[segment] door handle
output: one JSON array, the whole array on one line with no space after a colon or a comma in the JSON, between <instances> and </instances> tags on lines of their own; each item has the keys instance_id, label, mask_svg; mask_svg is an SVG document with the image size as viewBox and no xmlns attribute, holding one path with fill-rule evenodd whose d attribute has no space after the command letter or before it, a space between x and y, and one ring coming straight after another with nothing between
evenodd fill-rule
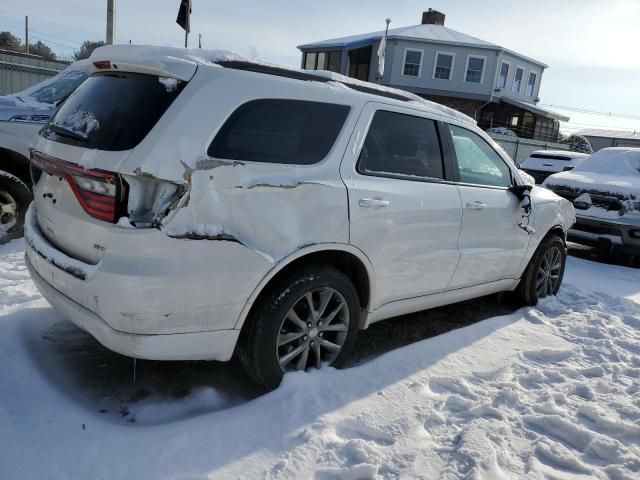
<instances>
[{"instance_id":1,"label":"door handle","mask_svg":"<svg viewBox=\"0 0 640 480\"><path fill-rule=\"evenodd\" d=\"M468 209L475 210L480 210L484 209L487 205L484 203L477 201L475 202L470 202L466 204L466 208Z\"/></svg>"},{"instance_id":2,"label":"door handle","mask_svg":"<svg viewBox=\"0 0 640 480\"><path fill-rule=\"evenodd\" d=\"M379 198L363 198L359 200L359 206L365 208L381 208L389 206L390 202L388 200L384 200Z\"/></svg>"}]
</instances>

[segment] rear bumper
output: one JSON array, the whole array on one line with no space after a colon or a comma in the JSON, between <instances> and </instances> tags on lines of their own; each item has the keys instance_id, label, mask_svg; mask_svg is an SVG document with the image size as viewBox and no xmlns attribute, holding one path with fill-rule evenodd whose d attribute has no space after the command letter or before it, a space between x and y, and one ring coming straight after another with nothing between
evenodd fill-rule
<instances>
[{"instance_id":1,"label":"rear bumper","mask_svg":"<svg viewBox=\"0 0 640 480\"><path fill-rule=\"evenodd\" d=\"M602 219L598 219L578 216L576 223L568 232L568 239L577 243L600 247L623 254L634 255L640 255L640 239L631 237L631 230L640 230L640 221L638 224L630 223L623 223Z\"/></svg>"},{"instance_id":2,"label":"rear bumper","mask_svg":"<svg viewBox=\"0 0 640 480\"><path fill-rule=\"evenodd\" d=\"M78 327L86 331L107 348L121 354L136 358L156 360L216 360L225 361L231 359L239 334L239 330L225 330L179 334L149 335L134 334L121 332L112 328L94 313L62 294L41 277L31 262L27 252L26 257L26 263L32 278L38 289L51 305L59 312Z\"/></svg>"},{"instance_id":3,"label":"rear bumper","mask_svg":"<svg viewBox=\"0 0 640 480\"><path fill-rule=\"evenodd\" d=\"M38 288L51 304L71 321L91 334L106 347L123 354L141 358L162 360L175 359L195 359L228 360L233 352L240 328L240 314L253 290L271 266L263 257L236 242L174 239L155 229L147 230L104 228L105 254L96 265L87 264L67 255L46 239L40 228L32 205L25 220L26 257L30 272ZM81 224L77 234L83 234Z\"/></svg>"}]
</instances>

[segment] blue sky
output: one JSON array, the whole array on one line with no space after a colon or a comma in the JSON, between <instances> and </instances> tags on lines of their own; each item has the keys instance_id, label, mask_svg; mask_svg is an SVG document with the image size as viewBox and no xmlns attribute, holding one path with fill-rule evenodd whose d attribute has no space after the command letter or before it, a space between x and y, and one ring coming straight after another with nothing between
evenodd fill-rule
<instances>
[{"instance_id":1,"label":"blue sky","mask_svg":"<svg viewBox=\"0 0 640 480\"><path fill-rule=\"evenodd\" d=\"M537 0L533 2L506 2L502 0L324 0L320 2L281 0L268 2L256 0L193 0L191 46L197 45L197 33L203 33L203 48L225 48L246 55L256 51L261 59L298 67L300 58L296 45L322 39L383 29L386 16L392 18L392 28L420 23L421 12L431 6L447 14L446 26L503 46L540 60L550 65L542 77L541 103L640 116L640 96L637 91L640 75L640 56L636 55L637 23L640 13L640 0ZM23 0L10 4L6 2L0 8L0 30L9 30L23 37L25 14L29 14L32 40L43 39L60 55L71 55L84 39L103 39L105 34L106 0ZM119 0L117 6L116 41L181 46L184 33L175 23L179 0ZM588 125L640 130L640 120L600 115L590 115L561 110L573 119L563 130L569 132Z\"/></svg>"}]
</instances>

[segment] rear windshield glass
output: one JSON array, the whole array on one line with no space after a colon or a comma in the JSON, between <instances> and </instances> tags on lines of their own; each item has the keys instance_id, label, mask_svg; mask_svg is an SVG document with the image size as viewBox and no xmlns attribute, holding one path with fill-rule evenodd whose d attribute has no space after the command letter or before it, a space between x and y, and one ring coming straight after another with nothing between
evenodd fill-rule
<instances>
[{"instance_id":1,"label":"rear windshield glass","mask_svg":"<svg viewBox=\"0 0 640 480\"><path fill-rule=\"evenodd\" d=\"M532 154L531 153L530 158L535 158L553 160L563 160L567 161L572 160L572 157L564 155L539 154Z\"/></svg>"},{"instance_id":2,"label":"rear windshield glass","mask_svg":"<svg viewBox=\"0 0 640 480\"><path fill-rule=\"evenodd\" d=\"M134 73L108 73L90 77L66 101L52 118L42 134L46 137L58 142L96 149L113 151L128 150L138 145L149 132L178 95L186 83L174 79Z\"/></svg>"},{"instance_id":3,"label":"rear windshield glass","mask_svg":"<svg viewBox=\"0 0 640 480\"><path fill-rule=\"evenodd\" d=\"M307 101L271 99L262 99L248 102L239 107L224 124L208 149L208 156L226 159L289 164L311 164L321 161L330 151L344 123L349 111L349 106Z\"/></svg>"}]
</instances>

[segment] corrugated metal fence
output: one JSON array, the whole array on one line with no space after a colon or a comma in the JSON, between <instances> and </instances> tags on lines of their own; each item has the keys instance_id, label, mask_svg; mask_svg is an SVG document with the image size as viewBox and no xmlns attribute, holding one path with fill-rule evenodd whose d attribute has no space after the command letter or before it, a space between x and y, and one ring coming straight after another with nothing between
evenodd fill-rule
<instances>
[{"instance_id":1,"label":"corrugated metal fence","mask_svg":"<svg viewBox=\"0 0 640 480\"><path fill-rule=\"evenodd\" d=\"M4 50L0 50L0 95L4 95L21 91L54 75L68 66L68 62L46 60L38 56Z\"/></svg>"},{"instance_id":2,"label":"corrugated metal fence","mask_svg":"<svg viewBox=\"0 0 640 480\"><path fill-rule=\"evenodd\" d=\"M569 146L566 144L513 137L496 134L489 134L509 155L515 162L521 163L533 152L537 150L569 150Z\"/></svg>"}]
</instances>

